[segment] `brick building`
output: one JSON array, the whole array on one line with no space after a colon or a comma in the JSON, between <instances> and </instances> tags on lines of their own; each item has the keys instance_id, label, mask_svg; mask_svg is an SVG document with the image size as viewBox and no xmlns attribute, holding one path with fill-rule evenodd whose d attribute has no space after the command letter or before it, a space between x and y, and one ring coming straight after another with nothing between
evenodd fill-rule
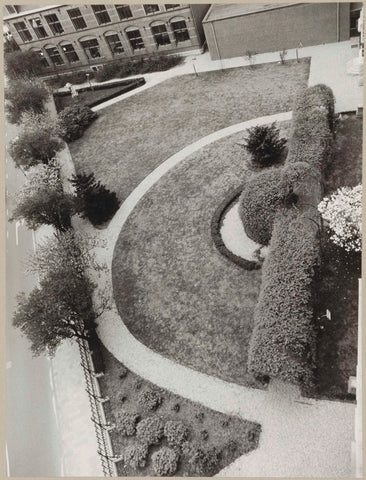
<instances>
[{"instance_id":1,"label":"brick building","mask_svg":"<svg viewBox=\"0 0 366 480\"><path fill-rule=\"evenodd\" d=\"M36 7L25 5L4 6L4 25L22 50L33 50L40 55L46 73L64 72L81 69L87 66L95 69L99 66L122 58L153 55L158 53L171 54L197 53L201 51L204 40L202 20L208 9L210 4L158 4L90 5L81 4L77 5L59 5Z\"/></svg>"},{"instance_id":2,"label":"brick building","mask_svg":"<svg viewBox=\"0 0 366 480\"><path fill-rule=\"evenodd\" d=\"M262 53L313 45L349 40L352 30L357 33L355 24L363 3L300 3L295 2L278 4L212 4L203 21L204 30L210 54L213 60L243 56L249 51L257 53Z\"/></svg>"}]
</instances>

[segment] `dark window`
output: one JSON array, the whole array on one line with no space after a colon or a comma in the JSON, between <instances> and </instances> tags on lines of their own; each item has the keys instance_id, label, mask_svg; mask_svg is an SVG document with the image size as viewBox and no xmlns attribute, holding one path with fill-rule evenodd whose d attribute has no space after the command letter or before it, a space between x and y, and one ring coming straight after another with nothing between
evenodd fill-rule
<instances>
[{"instance_id":1,"label":"dark window","mask_svg":"<svg viewBox=\"0 0 366 480\"><path fill-rule=\"evenodd\" d=\"M31 50L33 51L37 54L41 61L42 66L46 68L48 68L50 65L48 61L45 57L42 51L40 50Z\"/></svg>"},{"instance_id":2,"label":"dark window","mask_svg":"<svg viewBox=\"0 0 366 480\"><path fill-rule=\"evenodd\" d=\"M54 35L61 34L65 31L64 30L56 14L48 14L50 15L45 15L44 19L45 18L51 30Z\"/></svg>"},{"instance_id":3,"label":"dark window","mask_svg":"<svg viewBox=\"0 0 366 480\"><path fill-rule=\"evenodd\" d=\"M74 63L79 61L79 58L72 44L70 43L71 44L66 44L61 47L67 59L70 63Z\"/></svg>"},{"instance_id":4,"label":"dark window","mask_svg":"<svg viewBox=\"0 0 366 480\"><path fill-rule=\"evenodd\" d=\"M25 42L27 42L32 40L32 36L25 23L26 22L20 21L22 22L18 22L14 23L14 27L15 27L22 40Z\"/></svg>"},{"instance_id":5,"label":"dark window","mask_svg":"<svg viewBox=\"0 0 366 480\"><path fill-rule=\"evenodd\" d=\"M16 14L17 12L16 6L13 6L7 5L5 6L9 14Z\"/></svg>"},{"instance_id":6,"label":"dark window","mask_svg":"<svg viewBox=\"0 0 366 480\"><path fill-rule=\"evenodd\" d=\"M92 59L101 57L100 49L99 44L97 39L90 39L92 40L88 40L80 41L80 42L88 58L88 59Z\"/></svg>"},{"instance_id":7,"label":"dark window","mask_svg":"<svg viewBox=\"0 0 366 480\"><path fill-rule=\"evenodd\" d=\"M78 30L83 29L87 27L87 25L81 13L79 8L75 8L67 11L75 29Z\"/></svg>"},{"instance_id":8,"label":"dark window","mask_svg":"<svg viewBox=\"0 0 366 480\"><path fill-rule=\"evenodd\" d=\"M99 25L105 24L111 22L111 20L105 5L91 5Z\"/></svg>"},{"instance_id":9,"label":"dark window","mask_svg":"<svg viewBox=\"0 0 366 480\"><path fill-rule=\"evenodd\" d=\"M177 43L186 41L190 39L186 23L183 19L182 21L172 21L171 24L175 38L175 39Z\"/></svg>"},{"instance_id":10,"label":"dark window","mask_svg":"<svg viewBox=\"0 0 366 480\"><path fill-rule=\"evenodd\" d=\"M121 20L125 19L130 18L133 16L129 5L115 5L115 7L119 16L119 17Z\"/></svg>"},{"instance_id":11,"label":"dark window","mask_svg":"<svg viewBox=\"0 0 366 480\"><path fill-rule=\"evenodd\" d=\"M114 54L119 54L124 52L124 50L120 39L117 33L112 35L108 35L105 37L110 49L113 55Z\"/></svg>"},{"instance_id":12,"label":"dark window","mask_svg":"<svg viewBox=\"0 0 366 480\"><path fill-rule=\"evenodd\" d=\"M55 47L48 47L50 48L45 48L45 49L49 56L53 64L57 66L58 65L63 65L64 63L64 62L57 48Z\"/></svg>"},{"instance_id":13,"label":"dark window","mask_svg":"<svg viewBox=\"0 0 366 480\"><path fill-rule=\"evenodd\" d=\"M41 20L39 18L35 18L29 20L31 24L33 29L35 32L38 39L40 39L48 37L48 35L42 24Z\"/></svg>"},{"instance_id":14,"label":"dark window","mask_svg":"<svg viewBox=\"0 0 366 480\"><path fill-rule=\"evenodd\" d=\"M144 4L144 9L146 14L151 14L159 11L159 5L155 4Z\"/></svg>"},{"instance_id":15,"label":"dark window","mask_svg":"<svg viewBox=\"0 0 366 480\"><path fill-rule=\"evenodd\" d=\"M159 25L157 26L152 26L151 29L155 41L158 47L161 45L166 45L171 43L170 40L167 30L165 25Z\"/></svg>"},{"instance_id":16,"label":"dark window","mask_svg":"<svg viewBox=\"0 0 366 480\"><path fill-rule=\"evenodd\" d=\"M132 49L135 50L143 49L144 47L144 43L139 30L135 29L136 30L131 30L126 32L127 36L129 39Z\"/></svg>"},{"instance_id":17,"label":"dark window","mask_svg":"<svg viewBox=\"0 0 366 480\"><path fill-rule=\"evenodd\" d=\"M180 6L180 4L165 4L165 9L167 10L175 8Z\"/></svg>"}]
</instances>

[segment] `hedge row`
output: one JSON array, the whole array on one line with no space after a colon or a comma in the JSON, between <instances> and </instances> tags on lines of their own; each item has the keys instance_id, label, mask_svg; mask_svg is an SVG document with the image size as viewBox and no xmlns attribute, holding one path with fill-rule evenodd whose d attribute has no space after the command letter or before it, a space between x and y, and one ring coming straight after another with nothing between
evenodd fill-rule
<instances>
[{"instance_id":1,"label":"hedge row","mask_svg":"<svg viewBox=\"0 0 366 480\"><path fill-rule=\"evenodd\" d=\"M315 359L315 333L313 321L313 281L315 270L319 260L318 217L317 210L311 205L317 205L321 195L321 175L328 163L330 156L333 124L334 106L333 94L329 88L323 85L317 85L306 90L297 103L293 118L294 130L285 167L281 171L282 183L281 188L287 187L291 192L295 192L297 197L296 208L289 204L280 206L274 217L269 253L264 262L261 289L254 315L254 327L250 343L248 366L250 372L259 376L265 375L300 385L311 385ZM268 218L274 214L270 210ZM268 188L265 184L263 191Z\"/></svg>"}]
</instances>

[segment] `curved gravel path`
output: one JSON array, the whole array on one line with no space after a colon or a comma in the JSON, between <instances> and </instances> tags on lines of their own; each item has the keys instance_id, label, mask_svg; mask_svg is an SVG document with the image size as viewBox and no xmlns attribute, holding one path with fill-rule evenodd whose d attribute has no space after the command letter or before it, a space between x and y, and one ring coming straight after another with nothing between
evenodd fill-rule
<instances>
[{"instance_id":1,"label":"curved gravel path","mask_svg":"<svg viewBox=\"0 0 366 480\"><path fill-rule=\"evenodd\" d=\"M156 384L184 397L201 403L210 408L225 413L237 415L245 419L255 421L263 425L259 448L252 453L241 457L231 465L224 469L218 476L270 477L347 477L354 476L351 457L351 442L353 438L355 405L340 402L320 401L302 398L298 388L272 380L267 391L247 388L212 377L180 365L152 351L135 339L120 319L112 298L112 309L104 313L99 322L98 333L106 348L119 360L136 373ZM291 119L291 111L281 114L256 119L224 129L214 133L187 147L171 157L150 174L131 194L122 205L107 229L101 233L101 237L108 239L108 247L98 249L97 254L99 259L106 262L110 271L114 246L123 225L135 206L152 185L159 180L162 175L196 150L220 138L238 132L256 124L287 120Z\"/></svg>"}]
</instances>

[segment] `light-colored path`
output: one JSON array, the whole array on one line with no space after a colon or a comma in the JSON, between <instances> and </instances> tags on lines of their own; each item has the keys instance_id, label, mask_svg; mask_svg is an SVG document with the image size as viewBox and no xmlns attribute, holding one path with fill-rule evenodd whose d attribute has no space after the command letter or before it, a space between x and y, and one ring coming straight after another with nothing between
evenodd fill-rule
<instances>
[{"instance_id":1,"label":"light-colored path","mask_svg":"<svg viewBox=\"0 0 366 480\"><path fill-rule=\"evenodd\" d=\"M355 405L336 402L310 400L301 398L298 388L272 381L267 391L253 389L226 382L180 365L152 351L134 338L119 317L113 298L111 311L105 312L99 323L98 333L104 344L111 353L133 371L154 383L184 397L201 403L212 409L225 413L237 415L245 419L259 422L262 426L262 431L259 448L253 453L243 456L221 472L219 476L239 476L248 477L277 476L294 477L298 476L313 477L341 477L352 476L351 457L351 442L353 435ZM101 238L108 239L109 248L101 248L96 252L100 261L106 262L110 271L114 246L123 225L134 208L146 192L168 171L195 151L212 142L257 124L262 124L291 119L291 111L241 123L214 133L187 147L171 157L150 174L131 194L122 205L107 229L100 234Z\"/></svg>"},{"instance_id":2,"label":"light-colored path","mask_svg":"<svg viewBox=\"0 0 366 480\"><path fill-rule=\"evenodd\" d=\"M340 112L356 110L358 106L363 104L363 87L359 85L358 77L347 74L346 69L347 62L358 55L358 48L351 48L351 41L305 47L299 50L300 58L311 57L309 80L309 86L319 83L324 83L332 88L336 102L335 108L336 112ZM201 55L191 55L186 57L183 64L166 71L128 77L130 79L143 76L147 84L92 108L95 111L101 110L113 104L137 94L168 79L178 76L194 73L193 63L199 74L204 72L245 66L249 66L249 61L244 57L238 57L222 60L211 61L209 51ZM279 62L279 52L262 53L255 56L255 64ZM289 49L285 60L296 59L296 49ZM114 83L116 79L103 83Z\"/></svg>"}]
</instances>

